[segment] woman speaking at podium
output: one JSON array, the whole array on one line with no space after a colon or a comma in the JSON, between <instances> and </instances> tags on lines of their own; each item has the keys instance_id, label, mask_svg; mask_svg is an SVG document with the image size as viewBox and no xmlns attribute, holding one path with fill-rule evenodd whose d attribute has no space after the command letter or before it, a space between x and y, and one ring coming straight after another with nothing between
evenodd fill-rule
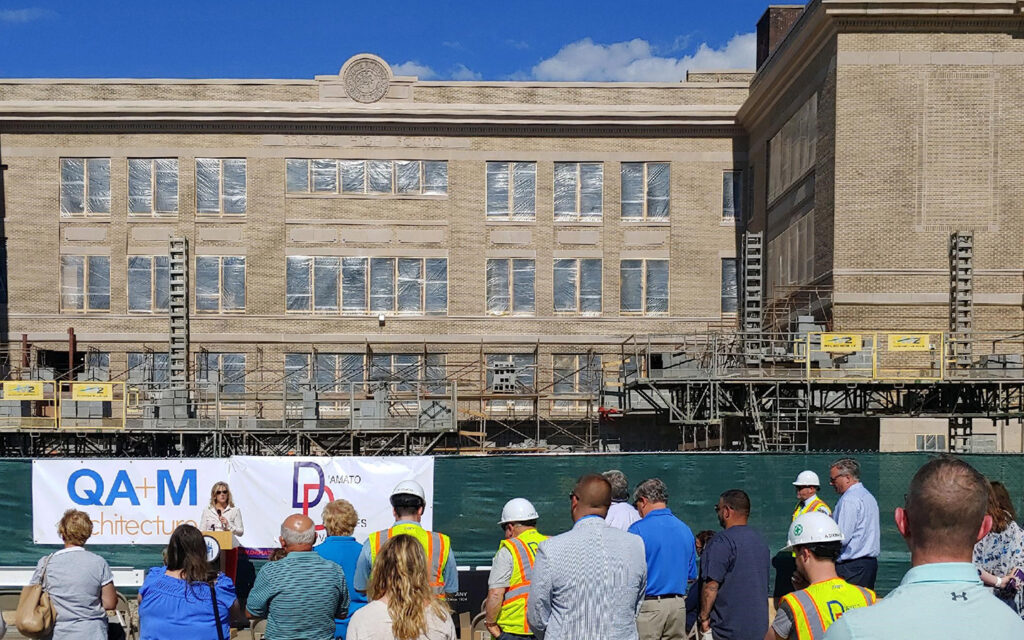
<instances>
[{"instance_id":1,"label":"woman speaking at podium","mask_svg":"<svg viewBox=\"0 0 1024 640\"><path fill-rule=\"evenodd\" d=\"M202 531L230 531L237 537L241 537L244 532L241 510L235 506L228 484L224 482L216 482L211 489L211 496L209 505L203 510L198 528Z\"/></svg>"}]
</instances>

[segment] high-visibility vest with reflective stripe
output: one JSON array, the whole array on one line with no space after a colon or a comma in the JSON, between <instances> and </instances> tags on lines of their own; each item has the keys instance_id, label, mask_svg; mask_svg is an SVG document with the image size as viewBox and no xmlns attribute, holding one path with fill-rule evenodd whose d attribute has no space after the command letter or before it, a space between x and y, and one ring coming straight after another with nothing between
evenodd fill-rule
<instances>
[{"instance_id":1,"label":"high-visibility vest with reflective stripe","mask_svg":"<svg viewBox=\"0 0 1024 640\"><path fill-rule=\"evenodd\" d=\"M496 622L504 632L520 635L531 635L526 615L529 593L538 544L549 537L539 533L536 529L528 529L515 538L503 540L499 547L509 549L513 559L513 569L509 587L505 594L500 612Z\"/></svg>"},{"instance_id":2,"label":"high-visibility vest with reflective stripe","mask_svg":"<svg viewBox=\"0 0 1024 640\"><path fill-rule=\"evenodd\" d=\"M795 634L790 636L791 640L821 640L828 628L848 610L873 605L876 600L876 594L871 590L847 583L841 577L813 584L806 589L788 594L782 598L780 605L788 607L793 619L793 630Z\"/></svg>"},{"instance_id":3,"label":"high-visibility vest with reflective stripe","mask_svg":"<svg viewBox=\"0 0 1024 640\"><path fill-rule=\"evenodd\" d=\"M417 539L424 548L428 562L428 567L430 572L431 586L439 597L445 597L444 588L444 571L446 567L451 546L449 537L442 533L425 530L418 523L410 522L401 522L388 529L372 533L369 537L370 548L371 571L379 550L389 538L399 535L410 535Z\"/></svg>"},{"instance_id":4,"label":"high-visibility vest with reflective stripe","mask_svg":"<svg viewBox=\"0 0 1024 640\"><path fill-rule=\"evenodd\" d=\"M827 515L831 516L832 512L828 505L816 496L805 505L802 505L802 501L798 503L792 517L793 520L802 515L816 511L821 511Z\"/></svg>"}]
</instances>

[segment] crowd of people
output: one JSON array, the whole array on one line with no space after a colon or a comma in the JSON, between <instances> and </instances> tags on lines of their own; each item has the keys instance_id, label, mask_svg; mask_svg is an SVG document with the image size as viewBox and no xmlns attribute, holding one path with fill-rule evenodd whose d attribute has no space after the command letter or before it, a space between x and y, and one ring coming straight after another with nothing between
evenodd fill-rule
<instances>
[{"instance_id":1,"label":"crowd of people","mask_svg":"<svg viewBox=\"0 0 1024 640\"><path fill-rule=\"evenodd\" d=\"M873 591L880 550L879 504L861 482L858 462L846 457L829 466L829 482L840 496L833 512L819 495L818 474L804 470L793 483L798 501L788 530L786 555L792 558L792 590L775 598L775 613L769 617L771 552L761 533L747 523L753 506L745 490L723 491L714 507L722 530L696 534L671 510L668 486L658 478L645 479L630 493L627 478L619 470L581 476L568 496L571 530L549 537L538 531L539 514L529 500L514 497L505 504L498 521L503 533L491 567L483 610L485 629L497 640L666 639L736 640L912 638L1024 638L1022 592L1024 537L1007 490L960 459L943 456L926 463L914 475L902 506L894 511L895 524L910 550L912 566L896 589L880 600ZM171 534L163 564L148 571L138 597L142 639L225 640L234 619L266 618L268 640L455 640L456 629L446 596L458 592L458 577L450 537L421 526L426 494L416 482L404 481L389 496L396 522L360 543L352 536L358 517L350 502L335 499L322 512L328 538L316 546L316 523L304 514L289 515L281 525L279 553L260 570L243 606L230 579L209 564L202 531L184 523ZM57 611L54 640L107 638L107 614L117 603L110 569L104 558L83 549L93 529L88 514L70 509L57 526L66 547L41 559L31 582L43 584ZM234 531L243 525L225 484L213 490L208 525Z\"/></svg>"}]
</instances>

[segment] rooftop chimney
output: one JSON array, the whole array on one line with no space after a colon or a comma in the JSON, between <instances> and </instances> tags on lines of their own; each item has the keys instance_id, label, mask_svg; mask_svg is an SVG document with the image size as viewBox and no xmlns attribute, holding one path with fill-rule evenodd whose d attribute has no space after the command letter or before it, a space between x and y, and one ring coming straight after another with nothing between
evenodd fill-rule
<instances>
[{"instance_id":1,"label":"rooftop chimney","mask_svg":"<svg viewBox=\"0 0 1024 640\"><path fill-rule=\"evenodd\" d=\"M775 5L768 8L758 22L756 34L757 38L756 63L758 70L776 49L805 8L803 5Z\"/></svg>"}]
</instances>

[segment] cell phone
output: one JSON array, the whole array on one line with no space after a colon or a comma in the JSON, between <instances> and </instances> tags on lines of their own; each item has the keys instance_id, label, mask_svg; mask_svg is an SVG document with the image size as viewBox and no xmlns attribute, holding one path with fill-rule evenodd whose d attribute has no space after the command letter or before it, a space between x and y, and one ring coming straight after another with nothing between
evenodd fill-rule
<instances>
[{"instance_id":1,"label":"cell phone","mask_svg":"<svg viewBox=\"0 0 1024 640\"><path fill-rule=\"evenodd\" d=\"M1024 568L1017 568L1010 574L1007 586L1019 591L1024 587Z\"/></svg>"}]
</instances>

